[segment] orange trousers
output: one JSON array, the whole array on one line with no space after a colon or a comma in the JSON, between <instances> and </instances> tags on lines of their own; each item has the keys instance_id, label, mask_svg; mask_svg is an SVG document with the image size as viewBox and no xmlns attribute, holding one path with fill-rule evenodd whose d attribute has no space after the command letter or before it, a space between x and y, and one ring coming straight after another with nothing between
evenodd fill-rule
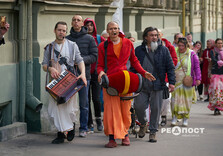
<instances>
[{"instance_id":1,"label":"orange trousers","mask_svg":"<svg viewBox=\"0 0 223 156\"><path fill-rule=\"evenodd\" d=\"M110 135L114 135L114 139L124 139L126 134L128 134L128 130L131 124L131 114L130 110L131 106L131 102L132 101L128 100L123 101L122 99L121 101L119 96L111 96L107 94L106 89L103 88L104 109L104 115L103 120L104 128L104 132L106 136Z\"/></svg>"}]
</instances>

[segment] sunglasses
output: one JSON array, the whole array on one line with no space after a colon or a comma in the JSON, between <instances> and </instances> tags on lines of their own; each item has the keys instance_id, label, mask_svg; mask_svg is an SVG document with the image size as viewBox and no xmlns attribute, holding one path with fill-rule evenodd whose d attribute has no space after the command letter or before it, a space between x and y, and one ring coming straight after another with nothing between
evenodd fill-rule
<instances>
[{"instance_id":1,"label":"sunglasses","mask_svg":"<svg viewBox=\"0 0 223 156\"><path fill-rule=\"evenodd\" d=\"M183 37L179 38L178 37L178 41L187 41L187 39Z\"/></svg>"}]
</instances>

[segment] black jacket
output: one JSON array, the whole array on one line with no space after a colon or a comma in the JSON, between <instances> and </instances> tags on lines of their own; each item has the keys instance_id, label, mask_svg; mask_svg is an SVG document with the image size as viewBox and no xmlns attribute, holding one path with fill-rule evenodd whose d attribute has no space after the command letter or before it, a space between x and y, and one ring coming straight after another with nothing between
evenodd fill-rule
<instances>
[{"instance_id":1,"label":"black jacket","mask_svg":"<svg viewBox=\"0 0 223 156\"><path fill-rule=\"evenodd\" d=\"M66 36L66 38L74 42L78 45L81 55L83 58L85 64L86 76L86 77L89 81L90 77L90 65L95 62L96 62L97 58L98 49L97 48L95 41L93 37L87 33L87 28L83 26L80 32L75 32L73 28L73 26L70 31L70 35Z\"/></svg>"},{"instance_id":2,"label":"black jacket","mask_svg":"<svg viewBox=\"0 0 223 156\"><path fill-rule=\"evenodd\" d=\"M219 68L218 63L217 65L218 57L219 54L218 53L214 51L214 49L210 51L211 61L212 63L211 74L223 75L223 66Z\"/></svg>"},{"instance_id":3,"label":"black jacket","mask_svg":"<svg viewBox=\"0 0 223 156\"><path fill-rule=\"evenodd\" d=\"M161 82L165 81L166 73L168 78L169 84L175 85L175 68L169 51L164 45L163 47L160 43L156 51L155 49L154 60L154 65L157 72L156 74L153 73L155 77L157 80L153 81L153 86L154 90L159 90L163 89L163 86L158 79L162 79ZM143 66L144 57L148 57L146 55L146 46L147 45L143 44L135 48L135 54L140 62L141 65ZM159 76L157 75L158 73L159 75Z\"/></svg>"}]
</instances>

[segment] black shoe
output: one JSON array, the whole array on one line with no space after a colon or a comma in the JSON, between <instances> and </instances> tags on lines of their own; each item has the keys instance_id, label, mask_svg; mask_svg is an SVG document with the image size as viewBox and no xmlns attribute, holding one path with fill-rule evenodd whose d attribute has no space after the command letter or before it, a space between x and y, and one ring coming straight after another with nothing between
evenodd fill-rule
<instances>
[{"instance_id":1,"label":"black shoe","mask_svg":"<svg viewBox=\"0 0 223 156\"><path fill-rule=\"evenodd\" d=\"M63 134L65 133L59 132L57 134L57 138L52 141L51 143L54 144L59 144L64 142L65 135Z\"/></svg>"},{"instance_id":2,"label":"black shoe","mask_svg":"<svg viewBox=\"0 0 223 156\"><path fill-rule=\"evenodd\" d=\"M72 141L75 135L75 134L74 130L70 130L72 131L69 131L67 135L67 139L68 141Z\"/></svg>"},{"instance_id":3,"label":"black shoe","mask_svg":"<svg viewBox=\"0 0 223 156\"><path fill-rule=\"evenodd\" d=\"M205 102L209 102L209 98L208 98L203 101Z\"/></svg>"},{"instance_id":4,"label":"black shoe","mask_svg":"<svg viewBox=\"0 0 223 156\"><path fill-rule=\"evenodd\" d=\"M215 108L214 113L214 115L221 115L220 111L218 110L220 109Z\"/></svg>"},{"instance_id":5,"label":"black shoe","mask_svg":"<svg viewBox=\"0 0 223 156\"><path fill-rule=\"evenodd\" d=\"M161 126L165 126L166 124L166 114L165 116L161 116L162 121L161 122Z\"/></svg>"},{"instance_id":6,"label":"black shoe","mask_svg":"<svg viewBox=\"0 0 223 156\"><path fill-rule=\"evenodd\" d=\"M96 120L97 128L98 131L102 131L103 130L103 126L102 123L101 118L97 118Z\"/></svg>"}]
</instances>

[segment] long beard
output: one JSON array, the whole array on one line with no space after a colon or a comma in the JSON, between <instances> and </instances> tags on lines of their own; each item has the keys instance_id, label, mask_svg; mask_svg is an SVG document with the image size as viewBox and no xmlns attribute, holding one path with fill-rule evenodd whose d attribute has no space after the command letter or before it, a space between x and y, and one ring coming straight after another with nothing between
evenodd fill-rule
<instances>
[{"instance_id":1,"label":"long beard","mask_svg":"<svg viewBox=\"0 0 223 156\"><path fill-rule=\"evenodd\" d=\"M158 43L156 42L151 42L151 51L154 52L158 47Z\"/></svg>"}]
</instances>

